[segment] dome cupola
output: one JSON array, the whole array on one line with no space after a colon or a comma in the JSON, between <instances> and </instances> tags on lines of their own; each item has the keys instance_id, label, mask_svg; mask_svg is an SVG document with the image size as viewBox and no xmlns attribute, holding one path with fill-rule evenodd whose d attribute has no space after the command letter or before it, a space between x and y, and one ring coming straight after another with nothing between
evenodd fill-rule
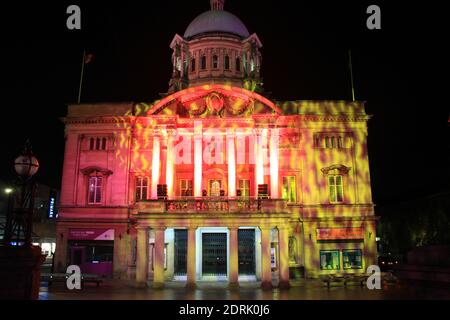
<instances>
[{"instance_id":1,"label":"dome cupola","mask_svg":"<svg viewBox=\"0 0 450 320\"><path fill-rule=\"evenodd\" d=\"M225 84L257 91L261 91L262 81L260 77L260 70L262 59L259 49L263 46L256 34L250 34L246 26L236 15L224 10L224 0L210 0L211 9L197 16L188 26L183 36L177 34L171 43L173 71L168 93L172 93L186 88L203 85Z\"/></svg>"},{"instance_id":2,"label":"dome cupola","mask_svg":"<svg viewBox=\"0 0 450 320\"><path fill-rule=\"evenodd\" d=\"M184 38L193 38L199 36L215 33L223 33L238 36L242 38L246 38L250 36L250 33L242 21L235 15L224 10L224 0L211 0L211 10L205 12L196 17L189 25L184 34Z\"/></svg>"}]
</instances>

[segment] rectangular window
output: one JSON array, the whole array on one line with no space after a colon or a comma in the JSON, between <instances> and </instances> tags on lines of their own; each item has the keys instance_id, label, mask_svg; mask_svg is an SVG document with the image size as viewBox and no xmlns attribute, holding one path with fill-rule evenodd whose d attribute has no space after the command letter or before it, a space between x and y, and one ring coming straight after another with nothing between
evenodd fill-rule
<instances>
[{"instance_id":1,"label":"rectangular window","mask_svg":"<svg viewBox=\"0 0 450 320\"><path fill-rule=\"evenodd\" d=\"M329 191L330 201L332 203L341 203L344 201L343 198L343 177L340 175L332 175L328 176Z\"/></svg>"},{"instance_id":2,"label":"rectangular window","mask_svg":"<svg viewBox=\"0 0 450 320\"><path fill-rule=\"evenodd\" d=\"M102 195L103 177L90 177L89 180L89 187L88 200L89 204L100 204L102 200Z\"/></svg>"},{"instance_id":3,"label":"rectangular window","mask_svg":"<svg viewBox=\"0 0 450 320\"><path fill-rule=\"evenodd\" d=\"M361 269L362 267L362 251L360 250L343 250L343 268L346 269Z\"/></svg>"},{"instance_id":4,"label":"rectangular window","mask_svg":"<svg viewBox=\"0 0 450 320\"><path fill-rule=\"evenodd\" d=\"M323 270L340 270L340 257L339 250L321 250L320 253L320 269Z\"/></svg>"},{"instance_id":5,"label":"rectangular window","mask_svg":"<svg viewBox=\"0 0 450 320\"><path fill-rule=\"evenodd\" d=\"M294 203L297 202L296 194L296 177L294 176L285 176L284 178L283 176L282 195L282 199L286 200L290 203Z\"/></svg>"},{"instance_id":6,"label":"rectangular window","mask_svg":"<svg viewBox=\"0 0 450 320\"><path fill-rule=\"evenodd\" d=\"M149 178L147 177L137 177L136 180L136 189L135 187L136 193L136 202L148 200L148 196Z\"/></svg>"},{"instance_id":7,"label":"rectangular window","mask_svg":"<svg viewBox=\"0 0 450 320\"><path fill-rule=\"evenodd\" d=\"M192 180L180 180L180 186L181 196L191 196L193 195L192 190Z\"/></svg>"},{"instance_id":8,"label":"rectangular window","mask_svg":"<svg viewBox=\"0 0 450 320\"><path fill-rule=\"evenodd\" d=\"M249 197L250 195L250 181L245 179L242 179L238 181L238 189L240 190L242 198L243 197Z\"/></svg>"}]
</instances>

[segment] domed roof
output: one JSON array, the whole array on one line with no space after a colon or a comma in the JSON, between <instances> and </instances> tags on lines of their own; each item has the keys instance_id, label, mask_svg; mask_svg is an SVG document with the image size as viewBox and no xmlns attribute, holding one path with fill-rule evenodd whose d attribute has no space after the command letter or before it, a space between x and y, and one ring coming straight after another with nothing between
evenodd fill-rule
<instances>
[{"instance_id":1,"label":"domed roof","mask_svg":"<svg viewBox=\"0 0 450 320\"><path fill-rule=\"evenodd\" d=\"M250 33L244 24L238 17L231 13L223 10L211 10L201 14L194 19L190 24L186 30L184 36L186 38L190 38L200 34L209 33L220 32L233 34L245 38L249 37Z\"/></svg>"}]
</instances>

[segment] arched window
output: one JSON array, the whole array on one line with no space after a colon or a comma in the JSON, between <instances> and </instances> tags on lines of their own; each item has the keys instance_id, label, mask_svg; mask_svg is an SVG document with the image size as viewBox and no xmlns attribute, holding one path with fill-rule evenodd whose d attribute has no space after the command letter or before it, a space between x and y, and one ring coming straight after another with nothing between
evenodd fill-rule
<instances>
[{"instance_id":1,"label":"arched window","mask_svg":"<svg viewBox=\"0 0 450 320\"><path fill-rule=\"evenodd\" d=\"M204 70L206 69L206 56L202 56L201 59L201 69Z\"/></svg>"},{"instance_id":2,"label":"arched window","mask_svg":"<svg viewBox=\"0 0 450 320\"><path fill-rule=\"evenodd\" d=\"M97 138L96 141L96 148L94 149L99 150L100 150L100 138Z\"/></svg>"},{"instance_id":3,"label":"arched window","mask_svg":"<svg viewBox=\"0 0 450 320\"><path fill-rule=\"evenodd\" d=\"M224 66L225 70L229 70L230 68L230 59L228 55L225 55L224 62Z\"/></svg>"},{"instance_id":4,"label":"arched window","mask_svg":"<svg viewBox=\"0 0 450 320\"><path fill-rule=\"evenodd\" d=\"M213 55L212 62L212 68L214 69L218 69L218 57L217 55Z\"/></svg>"},{"instance_id":5,"label":"arched window","mask_svg":"<svg viewBox=\"0 0 450 320\"><path fill-rule=\"evenodd\" d=\"M191 63L191 72L195 72L196 68L196 62L195 58L192 58Z\"/></svg>"},{"instance_id":6,"label":"arched window","mask_svg":"<svg viewBox=\"0 0 450 320\"><path fill-rule=\"evenodd\" d=\"M94 138L90 138L90 141L89 150L94 150L94 145L95 144L94 140L95 142Z\"/></svg>"},{"instance_id":7,"label":"arched window","mask_svg":"<svg viewBox=\"0 0 450 320\"><path fill-rule=\"evenodd\" d=\"M106 138L102 138L102 148L100 149L105 150L106 150L106 145L107 139Z\"/></svg>"},{"instance_id":8,"label":"arched window","mask_svg":"<svg viewBox=\"0 0 450 320\"><path fill-rule=\"evenodd\" d=\"M241 60L238 56L236 59L236 71L241 71Z\"/></svg>"}]
</instances>

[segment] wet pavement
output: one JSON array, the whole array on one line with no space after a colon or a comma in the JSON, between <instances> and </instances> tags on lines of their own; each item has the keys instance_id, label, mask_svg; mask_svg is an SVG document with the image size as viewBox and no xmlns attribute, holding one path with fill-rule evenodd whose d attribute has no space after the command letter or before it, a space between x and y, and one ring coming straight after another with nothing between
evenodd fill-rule
<instances>
[{"instance_id":1,"label":"wet pavement","mask_svg":"<svg viewBox=\"0 0 450 320\"><path fill-rule=\"evenodd\" d=\"M339 284L328 288L322 283L316 280L305 280L292 282L292 287L287 290L274 289L270 290L263 290L255 283L242 283L240 289L228 289L226 283L201 283L196 290L185 289L183 283L168 283L164 289L157 290L150 288L136 288L134 281L118 280L107 280L99 286L87 284L82 290L67 290L64 283L55 283L49 288L46 283L41 283L41 288L39 296L39 300L450 300L450 288L425 287L411 284L398 284L383 285L382 290L370 290L365 287L354 285L345 287Z\"/></svg>"}]
</instances>

